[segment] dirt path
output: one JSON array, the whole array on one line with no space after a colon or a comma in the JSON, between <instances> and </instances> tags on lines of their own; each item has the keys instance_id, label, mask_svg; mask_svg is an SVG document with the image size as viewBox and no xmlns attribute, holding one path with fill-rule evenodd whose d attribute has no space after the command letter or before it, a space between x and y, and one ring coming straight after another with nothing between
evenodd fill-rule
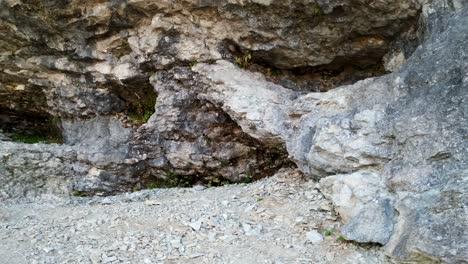
<instances>
[{"instance_id":1,"label":"dirt path","mask_svg":"<svg viewBox=\"0 0 468 264\"><path fill-rule=\"evenodd\" d=\"M69 198L50 201L40 201L34 204L19 204L11 203L0 206L0 263L8 264L27 263L243 263L383 263L383 256L379 248L365 248L337 240L339 236L340 225L330 205L315 188L316 182L303 180L300 175L290 172L285 173L247 185L235 185L206 189L201 188L148 190L111 197Z\"/></svg>"}]
</instances>

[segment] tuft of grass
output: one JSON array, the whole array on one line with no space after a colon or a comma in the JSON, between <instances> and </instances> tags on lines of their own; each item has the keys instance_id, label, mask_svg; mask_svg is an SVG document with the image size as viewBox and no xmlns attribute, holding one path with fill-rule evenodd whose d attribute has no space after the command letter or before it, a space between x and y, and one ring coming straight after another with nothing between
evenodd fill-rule
<instances>
[{"instance_id":1,"label":"tuft of grass","mask_svg":"<svg viewBox=\"0 0 468 264\"><path fill-rule=\"evenodd\" d=\"M44 136L38 135L14 135L10 137L12 138L11 139L16 142L20 142L28 144L41 143L41 142L45 143L48 142L48 138Z\"/></svg>"},{"instance_id":2,"label":"tuft of grass","mask_svg":"<svg viewBox=\"0 0 468 264\"><path fill-rule=\"evenodd\" d=\"M210 180L204 182L200 179L193 175L180 175L173 171L168 170L163 173L165 174L163 178L159 177L151 176L151 180L146 184L144 188L148 189L167 188L189 188L196 184L202 184L207 187L215 187L228 185L233 183L227 179L221 177L217 177Z\"/></svg>"},{"instance_id":3,"label":"tuft of grass","mask_svg":"<svg viewBox=\"0 0 468 264\"><path fill-rule=\"evenodd\" d=\"M156 183L152 183L150 184L149 184L147 188L151 190L151 189L155 189L159 187L158 186Z\"/></svg>"},{"instance_id":4,"label":"tuft of grass","mask_svg":"<svg viewBox=\"0 0 468 264\"><path fill-rule=\"evenodd\" d=\"M15 135L10 136L13 141L15 142L19 142L28 144L43 143L51 144L52 143L63 143L62 138L60 137L51 136L35 135L13 134Z\"/></svg>"},{"instance_id":5,"label":"tuft of grass","mask_svg":"<svg viewBox=\"0 0 468 264\"><path fill-rule=\"evenodd\" d=\"M167 171L166 174L166 176L168 179L166 186L170 188L179 187L192 187L193 185L191 177L180 175L177 174L173 171Z\"/></svg>"},{"instance_id":6,"label":"tuft of grass","mask_svg":"<svg viewBox=\"0 0 468 264\"><path fill-rule=\"evenodd\" d=\"M63 139L60 127L60 119L57 117L53 117L48 120L47 127L42 131L38 131L32 134L28 133L14 133L8 136L15 142L19 142L29 144L41 143L45 143L49 144L54 143L63 144Z\"/></svg>"}]
</instances>

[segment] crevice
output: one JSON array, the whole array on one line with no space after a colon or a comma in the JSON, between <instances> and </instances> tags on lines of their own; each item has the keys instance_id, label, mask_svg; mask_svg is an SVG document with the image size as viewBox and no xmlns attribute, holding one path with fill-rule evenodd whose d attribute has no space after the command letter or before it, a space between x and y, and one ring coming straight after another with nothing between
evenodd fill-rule
<instances>
[{"instance_id":1,"label":"crevice","mask_svg":"<svg viewBox=\"0 0 468 264\"><path fill-rule=\"evenodd\" d=\"M140 126L148 121L149 119L155 111L155 107L157 98L157 94L149 81L149 78L145 76L138 76L133 78L122 80L121 82L117 81L110 81L105 84L109 91L122 101L125 105L124 113L133 124Z\"/></svg>"},{"instance_id":2,"label":"crevice","mask_svg":"<svg viewBox=\"0 0 468 264\"><path fill-rule=\"evenodd\" d=\"M299 67L288 69L280 69L264 58L271 56L267 51L252 51L244 49L231 40L225 40L220 48L224 59L230 60L241 68L254 72L258 72L263 74L267 80L280 85L291 90L303 92L325 92L340 86L353 84L361 80L373 77L377 77L389 73L385 68L381 57L368 56L366 60L361 60L358 58L338 58L330 64L313 67Z\"/></svg>"},{"instance_id":3,"label":"crevice","mask_svg":"<svg viewBox=\"0 0 468 264\"><path fill-rule=\"evenodd\" d=\"M138 140L135 144L133 152L138 153L146 153L149 157L144 161L146 169L136 187L141 188L151 188L186 187L195 185L218 186L235 183L247 183L271 176L282 168L296 166L289 160L287 152L283 146L273 147L266 146L254 138L243 132L239 125L228 116L223 110L207 101L191 97L185 101L178 101L179 107L186 110L173 122L174 126L169 130L156 131L159 124L139 130ZM184 157L188 154L185 148L196 149L189 161ZM186 147L178 149L179 144Z\"/></svg>"}]
</instances>

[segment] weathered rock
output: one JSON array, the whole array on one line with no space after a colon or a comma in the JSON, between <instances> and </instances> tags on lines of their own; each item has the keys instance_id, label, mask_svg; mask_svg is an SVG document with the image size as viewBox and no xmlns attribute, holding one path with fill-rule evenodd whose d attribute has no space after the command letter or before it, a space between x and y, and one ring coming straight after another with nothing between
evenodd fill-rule
<instances>
[{"instance_id":1,"label":"weathered rock","mask_svg":"<svg viewBox=\"0 0 468 264\"><path fill-rule=\"evenodd\" d=\"M227 114L210 102L198 97L196 93L196 80L189 68L181 67L168 71L162 71L153 76L151 80L158 94L158 102L155 115L143 126L139 129L132 149L135 157L140 153L147 155L145 160L148 168L146 174L153 175L163 175L169 172L204 181L216 179L223 179L235 182L241 180L273 175L280 168L290 164L283 146L266 146L245 133Z\"/></svg>"},{"instance_id":2,"label":"weathered rock","mask_svg":"<svg viewBox=\"0 0 468 264\"><path fill-rule=\"evenodd\" d=\"M357 216L360 212L368 203L373 202L381 198L390 196L385 185L385 182L382 176L372 172L359 171L355 173L349 174L330 176L325 178L320 181L320 191L335 204L335 209L340 215L345 222Z\"/></svg>"},{"instance_id":3,"label":"weathered rock","mask_svg":"<svg viewBox=\"0 0 468 264\"><path fill-rule=\"evenodd\" d=\"M136 166L122 166L121 161L112 159L120 153L108 152L104 153L89 151L84 147L42 143L30 144L20 144L13 142L0 141L0 181L1 185L0 192L0 199L19 198L33 199L43 195L86 195L98 193L112 193L125 191L136 185L139 179L134 177L140 168Z\"/></svg>"},{"instance_id":4,"label":"weathered rock","mask_svg":"<svg viewBox=\"0 0 468 264\"><path fill-rule=\"evenodd\" d=\"M395 214L394 209L389 199L380 199L368 203L360 210L358 214L349 221L343 228L343 235L345 239L363 243L377 243L385 245L388 241L393 232L394 218Z\"/></svg>"},{"instance_id":5,"label":"weathered rock","mask_svg":"<svg viewBox=\"0 0 468 264\"><path fill-rule=\"evenodd\" d=\"M377 2L367 5L358 0L334 2L330 1L202 1L189 0L175 3L163 1L85 2L80 1L56 2L40 1L33 4L25 1L1 1L0 6L0 36L8 41L0 43L0 129L10 134L39 134L43 137L57 136L55 130L61 128L65 144L74 144L78 155L101 169L122 175L127 180L142 179L146 182L175 173L204 181L219 177L231 180L269 175L288 162L283 146L251 137L243 124L237 125L223 110L189 89L194 80L190 71L173 67L224 58L233 61L251 54L252 61L274 68L293 69L319 66L329 69L342 68L348 65L365 67L377 64L396 39L415 40L414 29L420 5L408 0L392 2ZM155 116L138 131L124 116L152 115L156 95L160 97ZM171 79L184 79L183 85L173 85ZM162 70L153 79L154 91L149 78L157 70ZM184 78L173 78L173 74L183 74Z\"/></svg>"},{"instance_id":6,"label":"weathered rock","mask_svg":"<svg viewBox=\"0 0 468 264\"><path fill-rule=\"evenodd\" d=\"M51 136L54 127L61 129L66 145L24 144L0 141L0 188L3 198L75 191L92 193L121 191L175 174L198 180L221 178L239 180L250 174L269 175L287 163L286 154L305 173L316 178L323 178L324 193L336 203L338 211L348 222L344 232L348 239L385 244L386 253L398 261L440 261L455 263L468 260L467 221L467 113L468 61L467 46L468 12L465 1L423 1L420 21L427 26L416 30L421 4L411 0L387 1L301 1L154 1L23 1L10 0L0 2L0 36L7 41L0 41L0 128L7 138L35 131L43 136ZM297 72L340 71L344 67L380 67L383 59L386 68L395 72L380 78L368 79L324 93L305 93L296 91L324 90L320 84L304 82L312 88L298 87L288 76ZM231 62L236 61L242 68L258 62L271 74L279 69L289 70L287 78L277 81L286 87L268 81L262 74L244 71ZM418 39L425 40L410 58ZM355 178L361 179L370 176L358 186ZM361 75L350 73L352 81ZM153 115L156 96L159 100Z\"/></svg>"},{"instance_id":7,"label":"weathered rock","mask_svg":"<svg viewBox=\"0 0 468 264\"><path fill-rule=\"evenodd\" d=\"M388 75L381 79L372 79L363 81L349 87L341 87L327 93L312 93L301 96L297 93L266 81L262 75L245 72L224 60L214 65L198 65L193 69L203 77L199 80L204 83L205 91L200 91L200 96L218 104L249 134L265 143L278 144L285 141L289 154L302 171L314 175L323 176L339 173L348 173L364 168L379 167L392 158L393 143L391 138L385 138L385 127L379 127L383 120L385 108L384 96L391 97L391 92L386 89L393 82ZM363 100L364 93L369 100Z\"/></svg>"},{"instance_id":8,"label":"weathered rock","mask_svg":"<svg viewBox=\"0 0 468 264\"><path fill-rule=\"evenodd\" d=\"M250 73L243 73L225 61L214 65L198 65L193 69L200 75L204 88L203 97L219 105L248 133L262 141L285 142L289 153L302 170L313 175L322 177L332 174L352 173L361 170L371 170L382 176L389 193L396 199L394 207L400 213L396 218L395 228L386 247L388 255L401 260L433 259L453 263L465 260L468 244L466 237L467 224L466 199L466 170L468 163L466 156L467 143L466 139L467 85L467 66L466 39L468 24L468 9L447 15L433 14L425 42L398 72L384 77L362 81L354 85L342 87L323 94L307 94L294 99L289 90L268 83L261 76ZM351 220L350 227L358 241L386 243L391 232L392 219L388 203L373 204L372 210L365 210L356 215L356 220ZM381 230L372 237L370 233L356 234L357 221L369 225L369 230Z\"/></svg>"}]
</instances>

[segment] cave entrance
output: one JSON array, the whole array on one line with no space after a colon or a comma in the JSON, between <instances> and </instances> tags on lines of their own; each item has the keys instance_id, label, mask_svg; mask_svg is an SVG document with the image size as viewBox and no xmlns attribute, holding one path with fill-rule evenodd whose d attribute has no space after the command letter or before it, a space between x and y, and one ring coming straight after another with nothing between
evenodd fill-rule
<instances>
[{"instance_id":1,"label":"cave entrance","mask_svg":"<svg viewBox=\"0 0 468 264\"><path fill-rule=\"evenodd\" d=\"M0 133L4 135L8 139L18 142L27 143L63 143L60 123L60 119L52 115L46 111L47 105L46 99L42 87L33 85L18 84L16 85L6 85L0 86Z\"/></svg>"}]
</instances>

